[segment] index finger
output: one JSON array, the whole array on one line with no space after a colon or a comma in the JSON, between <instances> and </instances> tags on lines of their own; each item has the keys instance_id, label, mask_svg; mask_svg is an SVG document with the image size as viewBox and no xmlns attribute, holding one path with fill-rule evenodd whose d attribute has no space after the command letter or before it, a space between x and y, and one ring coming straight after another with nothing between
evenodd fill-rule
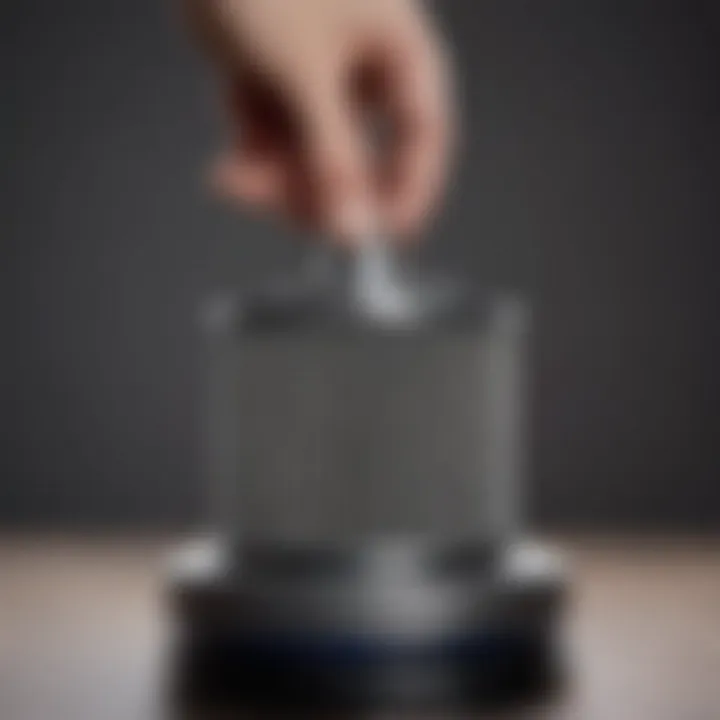
<instances>
[{"instance_id":1,"label":"index finger","mask_svg":"<svg viewBox=\"0 0 720 720\"><path fill-rule=\"evenodd\" d=\"M455 136L455 108L450 76L448 55L439 42L424 31L415 34L396 48L389 59L388 94L387 100L393 134L387 153L387 185L383 200L384 214L393 231L403 237L420 232L433 213L445 189Z\"/></svg>"}]
</instances>

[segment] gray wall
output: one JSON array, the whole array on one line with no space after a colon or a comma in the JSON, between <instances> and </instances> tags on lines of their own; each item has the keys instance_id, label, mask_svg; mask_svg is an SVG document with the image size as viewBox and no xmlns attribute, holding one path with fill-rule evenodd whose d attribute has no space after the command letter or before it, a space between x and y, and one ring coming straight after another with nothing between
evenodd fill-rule
<instances>
[{"instance_id":1,"label":"gray wall","mask_svg":"<svg viewBox=\"0 0 720 720\"><path fill-rule=\"evenodd\" d=\"M523 289L535 302L533 516L544 524L643 525L698 528L720 526L720 345L718 253L720 166L720 26L715 2L527 0L450 0L438 4L457 47L466 109L466 142L457 183L428 252L448 266L465 266L483 283ZM200 358L194 314L198 301L212 288L241 282L291 261L298 250L286 232L215 207L200 191L199 172L218 143L211 91L164 4L145 0L23 0L4 9L0 32L0 328L0 522L12 524L138 524L188 522L198 517L202 496L197 445Z\"/></svg>"}]
</instances>

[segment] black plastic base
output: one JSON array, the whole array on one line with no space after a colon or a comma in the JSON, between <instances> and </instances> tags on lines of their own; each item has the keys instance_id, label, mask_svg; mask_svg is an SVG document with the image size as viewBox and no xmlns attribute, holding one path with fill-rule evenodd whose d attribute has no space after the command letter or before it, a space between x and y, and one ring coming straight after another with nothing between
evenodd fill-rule
<instances>
[{"instance_id":1,"label":"black plastic base","mask_svg":"<svg viewBox=\"0 0 720 720\"><path fill-rule=\"evenodd\" d=\"M413 709L498 707L538 701L549 696L559 688L562 675L559 654L551 637L516 637L486 634L464 641L462 646L439 648L368 648L356 643L336 641L336 647L266 645L251 641L206 638L189 641L179 649L177 675L178 699L191 704L207 702L231 703L258 710L342 710L380 706Z\"/></svg>"},{"instance_id":2,"label":"black plastic base","mask_svg":"<svg viewBox=\"0 0 720 720\"><path fill-rule=\"evenodd\" d=\"M232 703L233 707L265 711L284 710L337 711L372 707L419 710L497 708L537 702L555 694L563 685L565 658L560 646L560 624L566 591L564 576L546 569L529 571L522 563L511 563L486 601L486 611L460 632L411 635L401 642L379 634L343 632L340 625L325 623L326 630L273 631L243 605L243 589L211 575L174 577L172 593L178 627L174 674L175 697L185 707Z\"/></svg>"}]
</instances>

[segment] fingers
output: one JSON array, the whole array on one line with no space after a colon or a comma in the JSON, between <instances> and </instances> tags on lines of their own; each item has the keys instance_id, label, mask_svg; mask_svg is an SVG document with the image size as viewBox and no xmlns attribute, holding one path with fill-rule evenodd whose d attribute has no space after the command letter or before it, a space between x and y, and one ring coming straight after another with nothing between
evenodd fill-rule
<instances>
[{"instance_id":1,"label":"fingers","mask_svg":"<svg viewBox=\"0 0 720 720\"><path fill-rule=\"evenodd\" d=\"M210 184L212 189L225 200L264 210L283 210L288 173L286 132L282 109L275 97L252 77L242 77L229 82L225 92L225 103L230 123L230 147L212 166L210 172Z\"/></svg>"},{"instance_id":2,"label":"fingers","mask_svg":"<svg viewBox=\"0 0 720 720\"><path fill-rule=\"evenodd\" d=\"M384 51L375 45L385 77L385 105L393 131L389 144L378 150L387 170L384 183L378 182L376 153L370 152L367 108L358 107L347 86L347 74L341 77L319 73L298 84L304 91L298 99L305 122L305 156L308 162L307 175L312 197L318 202L317 212L324 228L342 240L356 243L379 229L401 238L417 236L430 218L445 188L454 139L453 99L449 80L446 55L425 27L410 24L389 36ZM378 58L369 58L371 66Z\"/></svg>"},{"instance_id":3,"label":"fingers","mask_svg":"<svg viewBox=\"0 0 720 720\"><path fill-rule=\"evenodd\" d=\"M418 32L404 42L396 44L388 56L388 108L395 134L388 149L386 184L383 200L383 213L388 224L398 236L411 236L421 231L431 216L445 188L454 139L455 120L452 115L453 101L447 69L447 57L425 32Z\"/></svg>"},{"instance_id":4,"label":"fingers","mask_svg":"<svg viewBox=\"0 0 720 720\"><path fill-rule=\"evenodd\" d=\"M340 76L320 71L307 77L298 86L302 92L296 97L301 119L302 133L301 168L307 188L307 194L314 206L314 212L321 229L342 243L355 244L368 234L374 223L372 207L372 188L364 128L351 102L347 88L342 84Z\"/></svg>"},{"instance_id":5,"label":"fingers","mask_svg":"<svg viewBox=\"0 0 720 720\"><path fill-rule=\"evenodd\" d=\"M210 180L211 187L222 197L228 200L250 205L260 209L276 208L282 203L284 182L284 169L281 164L267 159L253 160L240 154L235 153L222 156L211 169Z\"/></svg>"},{"instance_id":6,"label":"fingers","mask_svg":"<svg viewBox=\"0 0 720 720\"><path fill-rule=\"evenodd\" d=\"M323 62L303 62L287 71L277 86L247 81L235 86L230 105L236 127L243 127L237 147L218 163L212 173L213 187L227 198L262 209L278 211L343 242L353 244L379 229L399 237L414 237L424 228L444 191L454 139L453 101L444 54L425 27L410 24L387 35L386 42L370 42L368 51L352 58L322 54ZM391 126L390 140L379 149L382 173L378 173L378 154L369 151L368 107L363 107L349 87L348 70L356 62L377 66L382 77L379 103ZM368 104L376 107L379 98L375 97Z\"/></svg>"},{"instance_id":7,"label":"fingers","mask_svg":"<svg viewBox=\"0 0 720 720\"><path fill-rule=\"evenodd\" d=\"M221 158L211 170L211 184L214 190L226 199L259 209L276 211L289 216L296 222L344 242L354 243L367 233L369 183L362 130L343 86L322 69L307 64L296 69L283 86L283 102L247 83L232 88L229 105L234 125L235 147ZM337 62L333 67L337 72L341 66Z\"/></svg>"}]
</instances>

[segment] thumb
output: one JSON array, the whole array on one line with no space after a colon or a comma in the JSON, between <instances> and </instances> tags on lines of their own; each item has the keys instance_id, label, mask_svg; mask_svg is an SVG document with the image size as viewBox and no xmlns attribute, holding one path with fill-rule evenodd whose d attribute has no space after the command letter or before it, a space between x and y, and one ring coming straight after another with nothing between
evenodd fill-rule
<instances>
[{"instance_id":1,"label":"thumb","mask_svg":"<svg viewBox=\"0 0 720 720\"><path fill-rule=\"evenodd\" d=\"M356 244L368 233L372 220L370 173L369 161L363 124L339 84L328 78L317 77L314 82L305 84L301 105L302 145L302 162L307 175L308 189L323 229L342 242Z\"/></svg>"}]
</instances>

